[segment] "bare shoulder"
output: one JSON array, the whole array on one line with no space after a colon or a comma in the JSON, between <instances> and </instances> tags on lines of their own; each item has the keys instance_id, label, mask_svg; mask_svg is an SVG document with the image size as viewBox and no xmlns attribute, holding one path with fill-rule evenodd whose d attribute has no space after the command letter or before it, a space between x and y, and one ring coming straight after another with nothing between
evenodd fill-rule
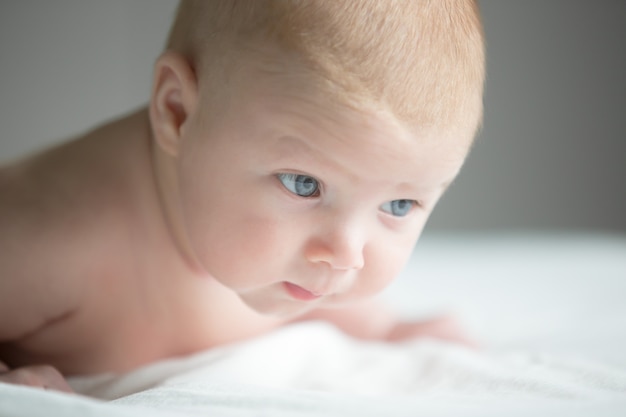
<instances>
[{"instance_id":1,"label":"bare shoulder","mask_svg":"<svg viewBox=\"0 0 626 417\"><path fill-rule=\"evenodd\" d=\"M132 126L142 125L142 119L138 116L108 123L82 136L12 165L0 168L0 359L16 365L46 362L72 372L101 368L116 361L108 357L113 350L101 343L109 337L115 343L132 333L145 309L136 306L146 306L152 284L144 278L160 270L153 257L146 258L149 245L160 240L154 237L154 229L141 209L151 205L146 201L144 184L138 176L136 167L141 163L138 149L146 143ZM141 259L148 259L151 270L146 272L137 267ZM82 362L73 356L78 350L84 355ZM120 326L126 328L124 332L118 332ZM96 360L98 348L101 357Z\"/></svg>"},{"instance_id":2,"label":"bare shoulder","mask_svg":"<svg viewBox=\"0 0 626 417\"><path fill-rule=\"evenodd\" d=\"M110 123L95 130L0 169L0 342L18 339L69 313L85 300L84 293L90 291L104 272L114 274L112 259L115 255L113 248L121 252L123 237L115 232L123 229L120 205L128 199L122 193L125 172L120 167L120 160L114 148L121 129Z\"/></svg>"}]
</instances>

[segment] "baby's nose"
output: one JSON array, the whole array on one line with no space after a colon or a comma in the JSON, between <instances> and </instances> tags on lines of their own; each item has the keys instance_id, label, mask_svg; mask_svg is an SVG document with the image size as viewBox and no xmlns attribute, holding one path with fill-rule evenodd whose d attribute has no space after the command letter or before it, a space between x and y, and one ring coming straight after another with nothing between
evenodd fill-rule
<instances>
[{"instance_id":1,"label":"baby's nose","mask_svg":"<svg viewBox=\"0 0 626 417\"><path fill-rule=\"evenodd\" d=\"M352 228L337 228L331 232L324 235L313 237L308 244L305 253L307 260L312 263L324 263L329 265L332 269L339 270L358 270L363 268L365 264L364 254L365 244L365 240L359 230Z\"/></svg>"}]
</instances>

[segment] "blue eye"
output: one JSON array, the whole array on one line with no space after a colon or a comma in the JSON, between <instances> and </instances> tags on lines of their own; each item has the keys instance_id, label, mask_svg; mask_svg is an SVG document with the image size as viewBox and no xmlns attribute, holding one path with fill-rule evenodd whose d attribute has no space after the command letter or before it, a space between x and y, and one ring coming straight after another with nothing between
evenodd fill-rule
<instances>
[{"instance_id":1,"label":"blue eye","mask_svg":"<svg viewBox=\"0 0 626 417\"><path fill-rule=\"evenodd\" d=\"M286 189L292 193L301 197L316 197L319 193L319 182L314 178L306 175L282 173L277 175L278 178Z\"/></svg>"},{"instance_id":2,"label":"blue eye","mask_svg":"<svg viewBox=\"0 0 626 417\"><path fill-rule=\"evenodd\" d=\"M403 199L399 199L384 203L380 208L383 211L397 217L403 217L407 215L416 204L414 200Z\"/></svg>"}]
</instances>

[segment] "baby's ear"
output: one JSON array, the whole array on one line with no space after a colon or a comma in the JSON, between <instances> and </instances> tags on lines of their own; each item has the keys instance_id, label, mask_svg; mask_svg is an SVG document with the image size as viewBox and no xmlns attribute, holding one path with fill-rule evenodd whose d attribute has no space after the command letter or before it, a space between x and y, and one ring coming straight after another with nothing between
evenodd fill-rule
<instances>
[{"instance_id":1,"label":"baby's ear","mask_svg":"<svg viewBox=\"0 0 626 417\"><path fill-rule=\"evenodd\" d=\"M196 109L198 97L197 82L195 74L188 61L181 55L172 51L166 51L156 61L154 71L154 77L149 111L151 124L155 141L166 152L173 156L177 155L184 125Z\"/></svg>"}]
</instances>

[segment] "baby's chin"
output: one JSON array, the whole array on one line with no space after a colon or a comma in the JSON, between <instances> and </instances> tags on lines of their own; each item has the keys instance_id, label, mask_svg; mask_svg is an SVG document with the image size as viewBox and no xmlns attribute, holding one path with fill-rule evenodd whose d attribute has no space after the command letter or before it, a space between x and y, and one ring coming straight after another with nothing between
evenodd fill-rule
<instances>
[{"instance_id":1,"label":"baby's chin","mask_svg":"<svg viewBox=\"0 0 626 417\"><path fill-rule=\"evenodd\" d=\"M245 296L240 296L241 299L248 308L260 315L288 321L299 317L323 305L319 300L308 302L293 300L276 300L258 299L260 300L251 299Z\"/></svg>"}]
</instances>

